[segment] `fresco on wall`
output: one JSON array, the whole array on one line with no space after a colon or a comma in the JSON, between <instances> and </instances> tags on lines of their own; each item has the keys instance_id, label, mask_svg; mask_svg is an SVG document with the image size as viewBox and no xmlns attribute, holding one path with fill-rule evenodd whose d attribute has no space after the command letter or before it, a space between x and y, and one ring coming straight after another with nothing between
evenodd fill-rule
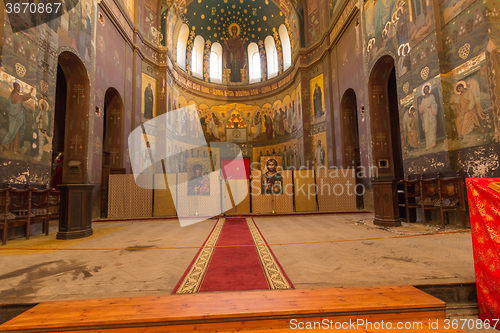
<instances>
[{"instance_id":1,"label":"fresco on wall","mask_svg":"<svg viewBox=\"0 0 500 333\"><path fill-rule=\"evenodd\" d=\"M328 162L326 148L326 132L324 132L313 135L314 162L315 169L328 168Z\"/></svg>"},{"instance_id":2,"label":"fresco on wall","mask_svg":"<svg viewBox=\"0 0 500 333\"><path fill-rule=\"evenodd\" d=\"M157 16L156 7L157 5L155 1L149 0L144 2L140 2L138 8L138 18L139 22L138 26L145 39L156 45L160 44L159 43L159 37L160 33L157 29Z\"/></svg>"},{"instance_id":3,"label":"fresco on wall","mask_svg":"<svg viewBox=\"0 0 500 333\"><path fill-rule=\"evenodd\" d=\"M444 24L448 23L450 21L477 0L443 0L442 3L443 9Z\"/></svg>"},{"instance_id":4,"label":"fresco on wall","mask_svg":"<svg viewBox=\"0 0 500 333\"><path fill-rule=\"evenodd\" d=\"M301 165L300 153L297 139L295 139L279 144L270 145L255 147L253 147L252 154L253 158L252 159L255 164L256 162L260 169L265 168L265 164L262 164L263 159L268 159L272 157L276 158L278 156L281 160L280 166L285 170L298 169Z\"/></svg>"},{"instance_id":5,"label":"fresco on wall","mask_svg":"<svg viewBox=\"0 0 500 333\"><path fill-rule=\"evenodd\" d=\"M181 111L179 115L175 113L167 117L167 124L175 134L184 137L200 137L204 135L209 141L221 141L241 143L246 142L256 143L276 139L284 139L296 133L302 128L301 84L283 97L275 97L269 102L259 105L243 103L231 103L217 104L210 106L204 103L197 104L198 98L189 100L176 89L168 87L167 91L173 90L167 95L171 98L172 110L191 104L195 105L198 117L186 111ZM197 119L199 119L200 127Z\"/></svg>"},{"instance_id":6,"label":"fresco on wall","mask_svg":"<svg viewBox=\"0 0 500 333\"><path fill-rule=\"evenodd\" d=\"M448 134L451 150L474 146L484 145L493 141L495 134L493 119L499 116L493 114L493 108L491 102L485 53L483 53L475 58L454 69L454 70L443 78L443 91L445 103L445 110L446 118L450 125L448 130Z\"/></svg>"},{"instance_id":7,"label":"fresco on wall","mask_svg":"<svg viewBox=\"0 0 500 333\"><path fill-rule=\"evenodd\" d=\"M151 119L157 115L156 104L157 104L156 97L156 79L142 72L142 96L141 113L143 121Z\"/></svg>"},{"instance_id":8,"label":"fresco on wall","mask_svg":"<svg viewBox=\"0 0 500 333\"><path fill-rule=\"evenodd\" d=\"M323 73L314 78L309 81L310 88L311 112L313 123L317 123L325 120L326 113L324 99L324 88Z\"/></svg>"},{"instance_id":9,"label":"fresco on wall","mask_svg":"<svg viewBox=\"0 0 500 333\"><path fill-rule=\"evenodd\" d=\"M315 38L319 36L320 29L319 14L319 0L307 0L307 14L308 12L307 22L308 42L311 43Z\"/></svg>"},{"instance_id":10,"label":"fresco on wall","mask_svg":"<svg viewBox=\"0 0 500 333\"><path fill-rule=\"evenodd\" d=\"M134 17L135 11L134 4L134 0L119 0L120 4L122 5L131 21L134 22Z\"/></svg>"},{"instance_id":11,"label":"fresco on wall","mask_svg":"<svg viewBox=\"0 0 500 333\"><path fill-rule=\"evenodd\" d=\"M29 161L38 163L45 157L44 162L49 162L52 148L52 136L51 132L52 118L52 114L48 102L44 99L36 99L36 89L28 84L15 78L2 70L0 73L0 153L3 158L9 159Z\"/></svg>"},{"instance_id":12,"label":"fresco on wall","mask_svg":"<svg viewBox=\"0 0 500 333\"><path fill-rule=\"evenodd\" d=\"M409 13L408 17L411 40L411 45L412 47L419 43L419 42L433 30L433 21L434 23L432 5L430 0L408 0L408 7ZM406 15L402 15L402 18L400 18L400 22L406 22Z\"/></svg>"},{"instance_id":13,"label":"fresco on wall","mask_svg":"<svg viewBox=\"0 0 500 333\"><path fill-rule=\"evenodd\" d=\"M446 142L445 118L441 101L441 87L439 77L435 77L422 85L416 88L413 92L412 104L400 108L400 121L403 147L405 153L405 157L409 158L416 157L426 154L435 153L445 150Z\"/></svg>"}]
</instances>

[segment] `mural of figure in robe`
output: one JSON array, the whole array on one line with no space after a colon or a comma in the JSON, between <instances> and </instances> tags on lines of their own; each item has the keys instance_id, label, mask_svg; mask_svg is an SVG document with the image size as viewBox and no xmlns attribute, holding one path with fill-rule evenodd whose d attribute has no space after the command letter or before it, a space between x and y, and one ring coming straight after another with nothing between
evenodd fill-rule
<instances>
[{"instance_id":1,"label":"mural of figure in robe","mask_svg":"<svg viewBox=\"0 0 500 333\"><path fill-rule=\"evenodd\" d=\"M266 163L266 172L262 175L261 179L262 189L262 194L281 194L283 190L283 178L281 174L277 171L278 163L275 158L270 158Z\"/></svg>"},{"instance_id":2,"label":"mural of figure in robe","mask_svg":"<svg viewBox=\"0 0 500 333\"><path fill-rule=\"evenodd\" d=\"M476 127L480 126L479 118L485 119L481 106L480 95L480 89L479 84L475 79L471 78L466 82L462 80L455 85L454 90L455 95L451 96L450 106L454 112L456 118L455 123L458 136L457 140L462 141L465 135L469 134Z\"/></svg>"},{"instance_id":3,"label":"mural of figure in robe","mask_svg":"<svg viewBox=\"0 0 500 333\"><path fill-rule=\"evenodd\" d=\"M324 168L325 166L325 151L323 146L322 145L321 140L318 140L317 145L315 151L315 155L316 169Z\"/></svg>"},{"instance_id":4,"label":"mural of figure in robe","mask_svg":"<svg viewBox=\"0 0 500 333\"><path fill-rule=\"evenodd\" d=\"M416 122L416 116L415 118L416 111L415 106L412 105L404 116L403 118L403 122L405 142L405 148L409 150L410 149L417 149L418 147L417 127Z\"/></svg>"},{"instance_id":5,"label":"mural of figure in robe","mask_svg":"<svg viewBox=\"0 0 500 333\"><path fill-rule=\"evenodd\" d=\"M322 116L323 114L322 96L322 92L320 87L319 86L317 82L315 85L315 86L313 98L314 102L314 114L315 118L318 118Z\"/></svg>"},{"instance_id":6,"label":"mural of figure in robe","mask_svg":"<svg viewBox=\"0 0 500 333\"><path fill-rule=\"evenodd\" d=\"M436 101L434 96L431 92L432 87L430 83L426 83L423 87L422 92L423 97L420 99L419 106L419 113L421 114L422 124L423 129L425 134L426 146L426 150L433 148L436 144L437 117L438 110Z\"/></svg>"},{"instance_id":7,"label":"mural of figure in robe","mask_svg":"<svg viewBox=\"0 0 500 333\"><path fill-rule=\"evenodd\" d=\"M255 115L253 120L254 130L254 140L260 140L262 132L262 121L260 117L260 113L258 110Z\"/></svg>"},{"instance_id":8,"label":"mural of figure in robe","mask_svg":"<svg viewBox=\"0 0 500 333\"><path fill-rule=\"evenodd\" d=\"M241 69L243 68L245 61L245 46L244 48L245 41L239 37L240 32L240 28L238 24L232 23L229 27L230 36L225 43L226 66L229 71L230 69L230 74L229 76L230 82L241 82L242 80Z\"/></svg>"},{"instance_id":9,"label":"mural of figure in robe","mask_svg":"<svg viewBox=\"0 0 500 333\"><path fill-rule=\"evenodd\" d=\"M13 89L7 101L6 116L8 116L8 131L4 138L0 147L0 152L1 154L5 148L11 150L16 154L20 153L21 144L23 139L26 125L26 111L22 103L31 100L34 89L33 87L29 93L21 95L21 87L19 83L15 82L13 84Z\"/></svg>"},{"instance_id":10,"label":"mural of figure in robe","mask_svg":"<svg viewBox=\"0 0 500 333\"><path fill-rule=\"evenodd\" d=\"M153 112L154 100L152 87L150 82L146 88L145 87L144 94L144 117L147 119L152 119L153 117Z\"/></svg>"}]
</instances>

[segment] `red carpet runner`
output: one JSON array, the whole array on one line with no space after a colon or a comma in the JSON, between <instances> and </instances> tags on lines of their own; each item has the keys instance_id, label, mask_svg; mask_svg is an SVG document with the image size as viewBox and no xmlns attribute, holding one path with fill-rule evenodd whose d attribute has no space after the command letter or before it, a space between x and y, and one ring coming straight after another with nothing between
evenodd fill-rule
<instances>
[{"instance_id":1,"label":"red carpet runner","mask_svg":"<svg viewBox=\"0 0 500 333\"><path fill-rule=\"evenodd\" d=\"M232 291L270 289L289 289L294 287L284 272L252 219L238 218L221 219L220 218L216 224L213 230L175 288L172 293L188 293L214 291Z\"/></svg>"}]
</instances>

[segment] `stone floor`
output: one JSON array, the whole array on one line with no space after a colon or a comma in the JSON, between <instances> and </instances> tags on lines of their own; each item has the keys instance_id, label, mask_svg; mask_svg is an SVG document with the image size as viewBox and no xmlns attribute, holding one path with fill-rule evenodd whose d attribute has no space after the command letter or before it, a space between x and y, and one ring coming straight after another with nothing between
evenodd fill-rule
<instances>
[{"instance_id":1,"label":"stone floor","mask_svg":"<svg viewBox=\"0 0 500 333\"><path fill-rule=\"evenodd\" d=\"M49 236L38 235L27 241L23 239L9 241L6 247L16 246L16 252L0 246L0 258L2 265L0 276L0 304L37 303L41 301L169 294L174 287L213 228L215 220L209 220L186 227L181 228L177 220L165 220L108 222L93 223L97 235L102 230L102 236L81 240L64 249L64 241L54 240L58 223L51 223L51 232ZM383 228L372 225L373 214L334 214L326 215L255 217L255 221L286 273L297 288L322 288L405 284L410 285L437 284L461 282L474 282L474 270L470 230L447 227L444 234L436 225L424 226L418 223L406 224L397 228ZM47 241L36 246L32 245L37 241Z\"/></svg>"}]
</instances>

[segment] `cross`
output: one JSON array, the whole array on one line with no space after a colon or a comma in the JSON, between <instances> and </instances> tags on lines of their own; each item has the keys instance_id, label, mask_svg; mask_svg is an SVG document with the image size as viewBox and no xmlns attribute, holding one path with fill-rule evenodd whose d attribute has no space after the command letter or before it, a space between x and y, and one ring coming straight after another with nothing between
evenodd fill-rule
<instances>
[{"instance_id":1,"label":"cross","mask_svg":"<svg viewBox=\"0 0 500 333\"><path fill-rule=\"evenodd\" d=\"M115 160L120 158L118 156L118 151L115 147L111 152L112 165L113 164L115 164Z\"/></svg>"},{"instance_id":2,"label":"cross","mask_svg":"<svg viewBox=\"0 0 500 333\"><path fill-rule=\"evenodd\" d=\"M71 144L74 145L75 153L73 154L77 155L77 153L80 143L81 145L82 140L80 135L73 135L71 139ZM69 147L72 148L74 147Z\"/></svg>"},{"instance_id":3,"label":"cross","mask_svg":"<svg viewBox=\"0 0 500 333\"><path fill-rule=\"evenodd\" d=\"M378 86L376 85L373 89L373 94L374 92L373 98L375 99L376 97L377 101L377 104L381 105L380 100L381 99L385 98L384 97L382 93L383 93L383 91L382 86Z\"/></svg>"},{"instance_id":4,"label":"cross","mask_svg":"<svg viewBox=\"0 0 500 333\"><path fill-rule=\"evenodd\" d=\"M234 151L234 156L235 158L238 154L238 150L239 152L240 148L236 146L235 146L232 148L230 149Z\"/></svg>"},{"instance_id":5,"label":"cross","mask_svg":"<svg viewBox=\"0 0 500 333\"><path fill-rule=\"evenodd\" d=\"M117 124L117 120L121 119L119 118L120 112L117 108L111 110L111 118L114 126L115 125Z\"/></svg>"},{"instance_id":6,"label":"cross","mask_svg":"<svg viewBox=\"0 0 500 333\"><path fill-rule=\"evenodd\" d=\"M82 85L76 84L78 85L74 85L73 91L74 93L73 98L77 98L77 104L81 103L80 102L80 94L82 97L86 97L84 95L85 88L84 90L84 85Z\"/></svg>"},{"instance_id":7,"label":"cross","mask_svg":"<svg viewBox=\"0 0 500 333\"><path fill-rule=\"evenodd\" d=\"M380 147L381 151L385 152L385 145L387 145L386 141L385 143L386 135L383 133L381 132L377 134L377 139L380 140Z\"/></svg>"}]
</instances>

